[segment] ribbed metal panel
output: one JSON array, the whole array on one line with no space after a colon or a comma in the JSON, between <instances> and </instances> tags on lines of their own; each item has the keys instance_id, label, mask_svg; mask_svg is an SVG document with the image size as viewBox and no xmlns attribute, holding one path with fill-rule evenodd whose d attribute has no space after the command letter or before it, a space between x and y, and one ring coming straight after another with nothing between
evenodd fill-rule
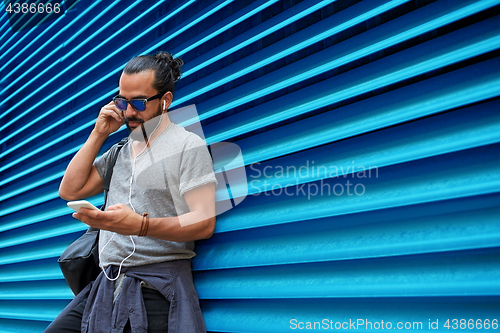
<instances>
[{"instance_id":1,"label":"ribbed metal panel","mask_svg":"<svg viewBox=\"0 0 500 333\"><path fill-rule=\"evenodd\" d=\"M167 49L186 62L171 109L196 103L207 143L232 142L240 146L246 166L248 195L241 204L219 216L214 237L197 243L197 255L193 263L194 277L209 332L284 332L305 329L344 330L343 322L366 333L400 323L409 330L434 331L429 325L437 320L441 331L448 318L451 331L454 319L467 320L467 331L483 330L476 324L500 319L500 1L407 1L401 0L341 1L95 1L81 0L62 16L29 29L13 30L2 3L0 17L0 332L41 332L72 298L55 260L87 227L74 219L56 190L68 162L85 141L92 128L99 109L116 94L119 75L125 63L135 55ZM123 130L107 139L103 150L127 134ZM103 203L102 195L89 199L96 205ZM190 129L192 120L181 123Z\"/></svg>"}]
</instances>

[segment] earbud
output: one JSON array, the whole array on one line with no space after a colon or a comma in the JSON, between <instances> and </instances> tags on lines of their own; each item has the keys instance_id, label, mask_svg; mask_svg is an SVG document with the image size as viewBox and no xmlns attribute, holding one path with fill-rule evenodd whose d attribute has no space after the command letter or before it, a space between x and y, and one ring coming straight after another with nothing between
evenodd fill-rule
<instances>
[{"instance_id":1,"label":"earbud","mask_svg":"<svg viewBox=\"0 0 500 333\"><path fill-rule=\"evenodd\" d=\"M165 111L166 107L166 102L164 99L163 104L163 111Z\"/></svg>"}]
</instances>

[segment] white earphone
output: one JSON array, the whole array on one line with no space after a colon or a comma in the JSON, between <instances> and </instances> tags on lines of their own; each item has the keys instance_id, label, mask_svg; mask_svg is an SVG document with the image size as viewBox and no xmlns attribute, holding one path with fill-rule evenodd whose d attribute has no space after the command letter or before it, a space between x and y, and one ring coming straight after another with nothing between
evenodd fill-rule
<instances>
[{"instance_id":1,"label":"white earphone","mask_svg":"<svg viewBox=\"0 0 500 333\"><path fill-rule=\"evenodd\" d=\"M163 104L163 111L165 111L166 106L166 102L164 99Z\"/></svg>"}]
</instances>

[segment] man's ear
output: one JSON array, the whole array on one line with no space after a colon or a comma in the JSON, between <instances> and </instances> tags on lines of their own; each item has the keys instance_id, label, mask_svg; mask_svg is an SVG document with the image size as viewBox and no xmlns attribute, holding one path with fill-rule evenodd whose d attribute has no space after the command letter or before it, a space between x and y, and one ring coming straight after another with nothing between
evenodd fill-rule
<instances>
[{"instance_id":1,"label":"man's ear","mask_svg":"<svg viewBox=\"0 0 500 333\"><path fill-rule=\"evenodd\" d=\"M172 93L169 91L162 96L162 110L165 112L169 108L172 101L173 97Z\"/></svg>"}]
</instances>

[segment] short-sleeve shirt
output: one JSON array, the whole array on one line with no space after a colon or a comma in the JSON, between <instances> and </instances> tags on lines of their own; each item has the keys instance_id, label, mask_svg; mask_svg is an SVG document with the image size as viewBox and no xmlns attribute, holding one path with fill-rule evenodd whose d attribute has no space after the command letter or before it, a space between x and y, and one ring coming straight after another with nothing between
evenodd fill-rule
<instances>
[{"instance_id":1,"label":"short-sleeve shirt","mask_svg":"<svg viewBox=\"0 0 500 333\"><path fill-rule=\"evenodd\" d=\"M135 157L135 161L132 157L130 140L120 151L114 167L107 199L107 207L120 203L126 204L138 214L149 213L151 218L178 216L189 212L189 208L183 196L187 192L202 185L210 183L217 183L213 169L212 161L205 143L200 137L171 122L166 129L155 139L149 147ZM137 266L181 259L189 259L195 256L194 247L194 242L176 242L163 240L151 237L125 236L101 229L99 241L100 259L101 268L110 265L120 265L123 259L132 253L134 247L132 240L135 244L135 253L124 262L122 266ZM103 179L110 159L109 151L95 160L94 164L99 174Z\"/></svg>"}]
</instances>

